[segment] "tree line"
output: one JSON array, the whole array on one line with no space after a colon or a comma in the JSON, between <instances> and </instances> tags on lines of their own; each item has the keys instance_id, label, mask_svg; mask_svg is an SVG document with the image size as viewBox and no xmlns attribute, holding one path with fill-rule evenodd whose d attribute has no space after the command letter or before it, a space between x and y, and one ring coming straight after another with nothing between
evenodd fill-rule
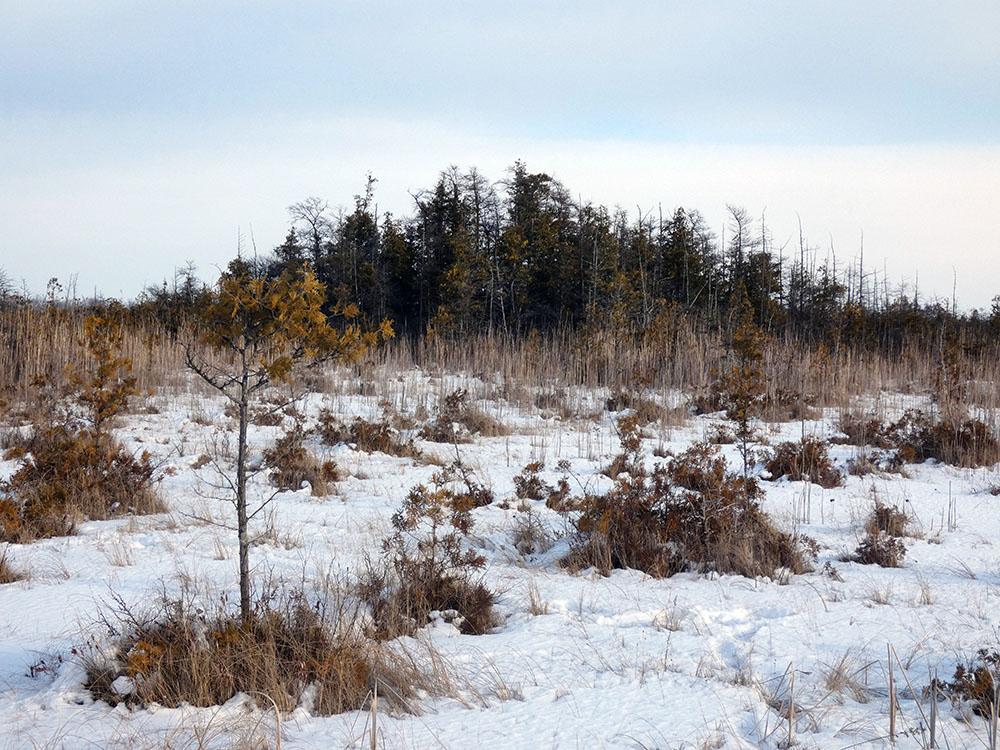
<instances>
[{"instance_id":1,"label":"tree line","mask_svg":"<svg viewBox=\"0 0 1000 750\"><path fill-rule=\"evenodd\" d=\"M773 335L791 335L813 346L870 348L890 352L939 337L943 330L982 345L1000 332L1000 296L989 313L959 314L953 302L921 301L916 291L890 288L887 280L858 260L838 265L835 253L810 246L800 234L796 245L776 247L763 216L755 217L739 206L727 206L727 224L716 234L698 210L682 207L630 216L626 211L579 201L559 181L518 161L495 183L475 169L447 168L432 187L413 193L414 209L410 216L379 215L375 198L376 181L371 175L350 209L333 210L325 200L310 197L291 206L289 229L283 242L264 258L242 259L263 276L274 278L307 262L327 291L329 309L354 303L371 322L390 318L400 335L451 337L489 331L513 336L564 329L613 328L624 333L648 332L666 318L687 315L713 329L723 326L746 301L758 325ZM170 322L198 301L199 289L192 269L184 270L175 286L149 290L143 301Z\"/></svg>"}]
</instances>

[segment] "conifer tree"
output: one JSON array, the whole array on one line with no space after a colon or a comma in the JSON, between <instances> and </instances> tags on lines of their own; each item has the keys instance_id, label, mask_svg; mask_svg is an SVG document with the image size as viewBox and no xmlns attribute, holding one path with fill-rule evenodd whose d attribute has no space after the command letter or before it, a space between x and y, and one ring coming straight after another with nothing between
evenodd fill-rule
<instances>
[{"instance_id":1,"label":"conifer tree","mask_svg":"<svg viewBox=\"0 0 1000 750\"><path fill-rule=\"evenodd\" d=\"M727 417L735 423L737 442L744 465L744 481L748 478L754 443L757 437L752 421L760 412L766 399L765 380L763 371L764 351L764 332L756 325L750 299L742 282L737 282L732 302L732 326L727 338L727 348L732 361L730 368L722 378L722 391L725 401Z\"/></svg>"},{"instance_id":2,"label":"conifer tree","mask_svg":"<svg viewBox=\"0 0 1000 750\"><path fill-rule=\"evenodd\" d=\"M247 488L248 447L247 436L251 402L262 389L273 382L289 382L296 362L330 359L340 362L356 362L379 341L394 335L390 322L384 321L378 329L365 331L355 321L359 312L354 305L337 304L331 314L345 320L345 326L339 330L331 326L323 310L327 291L308 267L286 272L277 278L265 278L240 259L235 259L223 275L203 312L201 344L230 356L221 362L207 359L194 344L189 344L186 353L188 367L235 405L238 413L238 437L235 479L228 480L234 494L239 542L239 577L241 614L245 624L250 619L249 521L264 508L263 504L251 512L248 508Z\"/></svg>"}]
</instances>

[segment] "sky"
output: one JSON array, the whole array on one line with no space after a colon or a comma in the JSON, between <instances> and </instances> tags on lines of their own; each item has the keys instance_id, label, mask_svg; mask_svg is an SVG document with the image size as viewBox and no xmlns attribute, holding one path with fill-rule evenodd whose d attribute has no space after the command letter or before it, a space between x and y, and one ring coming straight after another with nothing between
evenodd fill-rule
<instances>
[{"instance_id":1,"label":"sky","mask_svg":"<svg viewBox=\"0 0 1000 750\"><path fill-rule=\"evenodd\" d=\"M640 212L696 207L721 232L729 203L765 218L777 246L798 247L799 227L821 258L834 253L840 263L863 259L894 289L919 290L920 300L958 298L960 309L987 309L1000 288L1000 235L993 227L1000 197L1000 2L768 1L605 1L399 2L389 0L168 2L0 0L0 270L18 286L40 294L50 276L75 285L79 293L131 298L191 260L209 281L242 244L267 253L285 237L289 205L313 195L347 207L372 173L379 209L410 216L415 192L432 186L439 172L454 164L499 180L517 159L562 181L579 199Z\"/></svg>"}]
</instances>

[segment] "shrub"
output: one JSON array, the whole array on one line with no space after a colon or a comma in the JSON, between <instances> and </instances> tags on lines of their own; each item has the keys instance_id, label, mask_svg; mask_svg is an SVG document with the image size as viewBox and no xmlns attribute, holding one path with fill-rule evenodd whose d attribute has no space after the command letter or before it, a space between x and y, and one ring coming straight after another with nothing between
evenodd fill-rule
<instances>
[{"instance_id":1,"label":"shrub","mask_svg":"<svg viewBox=\"0 0 1000 750\"><path fill-rule=\"evenodd\" d=\"M39 538L73 534L78 523L86 520L101 520L120 515L164 512L164 508L155 491L155 468L146 452L136 458L108 434L95 434L92 430L59 423L50 423L36 428L31 438L5 453L7 459L21 458L22 464L9 480L0 483L0 539L11 542L24 542Z\"/></svg>"},{"instance_id":2,"label":"shrub","mask_svg":"<svg viewBox=\"0 0 1000 750\"><path fill-rule=\"evenodd\" d=\"M520 499L541 500L551 495L555 491L552 486L542 480L539 474L544 468L544 462L533 462L528 464L522 469L521 473L513 478L516 497Z\"/></svg>"},{"instance_id":3,"label":"shrub","mask_svg":"<svg viewBox=\"0 0 1000 750\"><path fill-rule=\"evenodd\" d=\"M309 482L312 496L327 496L331 490L330 484L338 480L338 474L335 463L331 461L321 462L306 449L304 443L305 435L300 423L296 425L263 454L264 464L273 470L270 476L270 483L280 490L298 491L304 482Z\"/></svg>"},{"instance_id":4,"label":"shrub","mask_svg":"<svg viewBox=\"0 0 1000 750\"><path fill-rule=\"evenodd\" d=\"M8 559L6 549L0 556L0 585L11 583L23 580L27 577L22 571L12 566Z\"/></svg>"},{"instance_id":5,"label":"shrub","mask_svg":"<svg viewBox=\"0 0 1000 750\"><path fill-rule=\"evenodd\" d=\"M375 633L380 638L391 638L410 633L429 622L434 612L439 612L467 634L487 633L495 624L493 605L495 594L474 577L485 563L484 558L465 545L465 539L473 527L471 510L492 500L492 492L475 482L461 463L456 463L435 474L430 487L420 485L410 491L400 509L392 516L393 534L383 542L384 557L379 565L370 565L361 586L362 597L371 607Z\"/></svg>"},{"instance_id":6,"label":"shrub","mask_svg":"<svg viewBox=\"0 0 1000 750\"><path fill-rule=\"evenodd\" d=\"M804 437L799 443L785 442L777 446L774 456L766 464L767 471L776 479L785 476L794 481L806 479L827 489L841 485L843 480L841 473L835 468L828 454L827 444L815 437Z\"/></svg>"},{"instance_id":7,"label":"shrub","mask_svg":"<svg viewBox=\"0 0 1000 750\"><path fill-rule=\"evenodd\" d=\"M905 512L897 508L891 507L877 501L873 510L866 522L866 533L874 535L882 533L901 538L904 534L908 520Z\"/></svg>"},{"instance_id":8,"label":"shrub","mask_svg":"<svg viewBox=\"0 0 1000 750\"><path fill-rule=\"evenodd\" d=\"M907 550L899 537L903 536L907 522L906 514L898 509L885 505L877 499L875 505L865 524L866 534L855 551L854 560L863 564L871 564L892 568L901 567Z\"/></svg>"},{"instance_id":9,"label":"shrub","mask_svg":"<svg viewBox=\"0 0 1000 750\"><path fill-rule=\"evenodd\" d=\"M639 428L639 418L633 414L626 414L618 418L616 426L622 450L602 472L610 478L614 479L623 473L640 477L646 474L642 449L642 434Z\"/></svg>"},{"instance_id":10,"label":"shrub","mask_svg":"<svg viewBox=\"0 0 1000 750\"><path fill-rule=\"evenodd\" d=\"M181 602L167 602L152 617L140 619L127 612L110 626L113 639L113 656L109 659L92 654L86 661L87 676L86 687L96 699L112 705L146 706L154 703L168 707L221 705L241 691L256 699L266 695L282 713L292 710L311 694L310 710L326 715L367 708L377 682L379 697L396 710L407 710L420 680L410 665L395 657L385 648L355 635L337 635L357 630L340 623L329 623L319 602L310 607L302 594L293 594L277 608L266 600L255 604L247 620L222 610L211 616L193 612Z\"/></svg>"},{"instance_id":11,"label":"shrub","mask_svg":"<svg viewBox=\"0 0 1000 750\"><path fill-rule=\"evenodd\" d=\"M575 527L581 533L566 563L576 569L592 565L605 572L613 568L635 568L656 576L669 576L692 564L700 568L749 576L772 575L778 567L801 573L805 568L805 553L801 541L777 529L758 505L763 493L757 482L729 472L716 447L698 443L665 465L657 465L649 477L621 473L611 491L603 495L586 497Z\"/></svg>"},{"instance_id":12,"label":"shrub","mask_svg":"<svg viewBox=\"0 0 1000 750\"><path fill-rule=\"evenodd\" d=\"M641 395L619 390L608 398L605 403L605 410L612 412L617 412L627 409L633 413L640 424L647 424L661 420L667 415L667 410L651 399Z\"/></svg>"},{"instance_id":13,"label":"shrub","mask_svg":"<svg viewBox=\"0 0 1000 750\"><path fill-rule=\"evenodd\" d=\"M499 422L469 403L467 389L457 389L445 397L438 405L438 415L435 420L423 427L419 433L421 438L434 442L462 443L471 441L469 435L497 436L507 434L507 430Z\"/></svg>"},{"instance_id":14,"label":"shrub","mask_svg":"<svg viewBox=\"0 0 1000 750\"><path fill-rule=\"evenodd\" d=\"M1000 670L1000 653L996 650L979 649L975 658L966 664L959 663L954 674L952 682L938 686L954 700L971 701L974 712L980 716L991 717L997 700L995 676Z\"/></svg>"},{"instance_id":15,"label":"shrub","mask_svg":"<svg viewBox=\"0 0 1000 750\"><path fill-rule=\"evenodd\" d=\"M44 380L35 383L39 417L29 438L10 433L5 458L22 462L11 478L0 483L0 540L22 542L44 537L72 534L82 520L100 520L129 513L153 513L165 510L154 492L154 468L147 452L135 457L108 432L110 425L128 406L130 397L137 393L129 359L121 355L123 337L115 316L121 311L115 308L86 317L82 344L90 354L89 370L67 367L68 387L59 393L52 381Z\"/></svg>"},{"instance_id":16,"label":"shrub","mask_svg":"<svg viewBox=\"0 0 1000 750\"><path fill-rule=\"evenodd\" d=\"M771 422L780 422L799 421L805 419L814 419L820 416L811 399L795 391L777 388L766 395L762 410L762 415L765 420Z\"/></svg>"},{"instance_id":17,"label":"shrub","mask_svg":"<svg viewBox=\"0 0 1000 750\"><path fill-rule=\"evenodd\" d=\"M896 568L902 566L902 561L906 553L905 547L900 539L883 532L868 533L856 549L855 560L863 564L873 564L881 567Z\"/></svg>"},{"instance_id":18,"label":"shrub","mask_svg":"<svg viewBox=\"0 0 1000 750\"><path fill-rule=\"evenodd\" d=\"M1000 459L1000 443L989 427L979 420L952 421L934 418L919 410L907 410L897 422L886 424L875 418L843 417L839 426L853 445L868 445L895 451L897 464L923 462L930 458L949 464L971 468L997 463Z\"/></svg>"},{"instance_id":19,"label":"shrub","mask_svg":"<svg viewBox=\"0 0 1000 750\"><path fill-rule=\"evenodd\" d=\"M411 440L407 441L401 439L398 431L384 418L380 421L373 422L357 417L348 425L338 422L329 410L323 409L320 414L316 429L325 445L352 444L359 450L367 452L381 452L392 456L418 458L420 453Z\"/></svg>"}]
</instances>

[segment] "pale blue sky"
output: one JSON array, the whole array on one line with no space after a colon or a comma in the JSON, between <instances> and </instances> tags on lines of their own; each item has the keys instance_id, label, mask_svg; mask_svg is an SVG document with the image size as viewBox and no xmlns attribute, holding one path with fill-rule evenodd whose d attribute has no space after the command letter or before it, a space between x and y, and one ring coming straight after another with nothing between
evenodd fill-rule
<instances>
[{"instance_id":1,"label":"pale blue sky","mask_svg":"<svg viewBox=\"0 0 1000 750\"><path fill-rule=\"evenodd\" d=\"M4 2L0 42L0 267L39 292L48 277L78 274L81 292L131 296L192 258L206 274L233 254L237 232L252 225L259 249L268 250L284 237L287 205L312 194L348 205L370 169L379 179L379 206L408 214L410 191L428 187L447 165L476 166L496 180L517 157L560 178L581 198L629 207L691 205L721 226L726 202L767 213L779 243L794 232L797 212L812 242L851 259L865 233L866 263L884 264L894 285L920 276L921 290L950 296L954 266L963 306L985 306L1000 289L1000 244L990 231L1000 194L1000 2L506 2L149 2L94 0L87 2Z\"/></svg>"}]
</instances>

